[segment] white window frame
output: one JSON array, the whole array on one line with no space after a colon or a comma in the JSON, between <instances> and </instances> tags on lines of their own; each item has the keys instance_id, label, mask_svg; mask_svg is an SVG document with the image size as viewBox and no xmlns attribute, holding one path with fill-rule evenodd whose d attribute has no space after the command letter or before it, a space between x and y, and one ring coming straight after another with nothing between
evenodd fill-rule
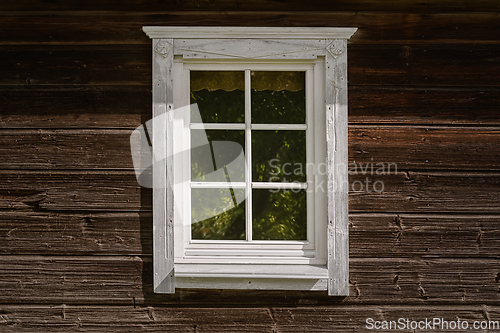
<instances>
[{"instance_id":1,"label":"white window frame","mask_svg":"<svg viewBox=\"0 0 500 333\"><path fill-rule=\"evenodd\" d=\"M144 32L153 40L153 130L152 137L153 151L167 157L160 163L155 163L153 167L153 211L154 291L158 293L174 293L176 288L257 289L303 290L328 290L328 295L347 296L349 292L348 275L348 196L347 159L347 40L355 32L356 28L305 28L187 27L143 27ZM211 258L200 260L184 260L184 242L178 238L179 226L175 223L174 190L169 180L174 174L174 139L177 130L167 112L190 103L183 97L186 81L185 70L201 66L240 67L245 69L260 68L274 65L279 71L287 64L294 68L300 68L300 63L312 66L306 80L314 73L313 85L323 89L314 89L314 117L325 121L323 148L316 140L313 148L325 152L327 194L323 206L323 217L315 210L315 235L323 235L325 261L303 260L293 261L285 258L257 260L225 259L217 262ZM315 251L321 253L320 241L315 238ZM265 242L259 242L254 248L265 247ZM290 251L294 246L282 248ZM320 126L316 120L314 127Z\"/></svg>"}]
</instances>

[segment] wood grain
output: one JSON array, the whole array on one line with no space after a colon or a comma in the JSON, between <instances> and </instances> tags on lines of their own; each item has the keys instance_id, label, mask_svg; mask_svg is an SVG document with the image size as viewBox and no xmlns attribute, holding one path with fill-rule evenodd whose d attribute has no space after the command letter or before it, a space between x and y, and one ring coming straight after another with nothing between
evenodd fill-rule
<instances>
[{"instance_id":1,"label":"wood grain","mask_svg":"<svg viewBox=\"0 0 500 333\"><path fill-rule=\"evenodd\" d=\"M150 44L150 40L141 30L142 26L168 25L183 26L313 26L336 27L355 27L360 28L350 41L351 44L378 44L382 43L397 44L413 44L424 43L441 44L445 43L498 44L498 36L500 28L498 12L494 10L478 11L424 13L420 11L407 10L403 12L383 11L370 12L365 9L356 10L352 8L343 11L337 8L330 11L324 11L307 3L307 10L291 11L288 6L280 11L266 11L261 8L251 11L184 11L176 12L171 10L171 6L163 11L156 8L152 11L148 11L144 8L128 12L114 10L105 12L94 11L24 12L1 12L0 29L8 32L0 42L5 45L32 44Z\"/></svg>"},{"instance_id":2,"label":"wood grain","mask_svg":"<svg viewBox=\"0 0 500 333\"><path fill-rule=\"evenodd\" d=\"M363 45L349 45L348 74L351 85L414 86L496 87L500 77L500 45L453 44L439 45L375 44ZM0 71L4 74L0 78L0 85L20 85L24 86L57 85L130 85L151 86L151 48L149 44L139 45L30 45L0 46L0 52L4 60L0 63ZM266 54L271 52L268 46ZM195 49L199 52L201 46Z\"/></svg>"},{"instance_id":3,"label":"wood grain","mask_svg":"<svg viewBox=\"0 0 500 333\"><path fill-rule=\"evenodd\" d=\"M0 8L2 11L30 10L48 11L108 10L133 11L140 10L174 11L185 10L215 10L219 11L234 10L257 10L266 11L281 10L306 11L312 8L319 11L326 11L331 10L342 11L346 10L353 11L361 10L382 11L398 11L443 12L492 11L500 9L497 2L490 0L478 0L472 4L465 0L456 1L448 0L443 0L437 3L430 0L408 0L395 3L388 0L375 2L363 0L350 1L344 0L333 3L322 0L316 0L306 4L299 0L292 0L285 3L267 0L254 0L243 2L228 0L200 2L193 0L179 2L172 0L160 2L153 0L144 0L140 2L129 0L122 1L114 0L109 0L105 2L94 0L83 3L75 0L67 1L63 4L46 3L39 0L22 0L24 1L3 4Z\"/></svg>"},{"instance_id":4,"label":"wood grain","mask_svg":"<svg viewBox=\"0 0 500 333\"><path fill-rule=\"evenodd\" d=\"M380 175L358 174L349 176L349 208L351 212L410 212L491 213L500 213L500 175L496 172L489 173L467 172L417 172L409 171ZM151 209L151 189L140 188L133 171L110 171L106 170L86 171L46 170L19 171L0 170L0 209L29 210L35 209L48 210L99 211L142 211Z\"/></svg>"},{"instance_id":5,"label":"wood grain","mask_svg":"<svg viewBox=\"0 0 500 333\"><path fill-rule=\"evenodd\" d=\"M4 60L0 63L0 70L4 74L0 80L0 85L28 85L32 86L41 85L134 85L151 86L151 45L104 45L63 46L57 45L29 45L1 46L0 51Z\"/></svg>"},{"instance_id":6,"label":"wood grain","mask_svg":"<svg viewBox=\"0 0 500 333\"><path fill-rule=\"evenodd\" d=\"M0 110L0 128L125 128L134 129L151 118L151 87L111 86L58 86L56 87L0 87ZM476 88L414 87L396 87L361 86L349 85L349 123L354 124L358 123L373 124L437 124L450 125L459 124L500 125L500 120L497 113L500 102L500 89L488 87Z\"/></svg>"},{"instance_id":7,"label":"wood grain","mask_svg":"<svg viewBox=\"0 0 500 333\"><path fill-rule=\"evenodd\" d=\"M367 257L381 258L408 257L450 257L473 258L485 257L497 258L500 250L500 231L498 227L499 216L495 215L458 215L418 214L350 214L350 258Z\"/></svg>"},{"instance_id":8,"label":"wood grain","mask_svg":"<svg viewBox=\"0 0 500 333\"><path fill-rule=\"evenodd\" d=\"M261 304L293 304L303 298L318 299L318 304L335 302L335 298L329 298L325 292L298 292L260 291L177 290L173 295L152 294L152 266L151 257L86 256L78 257L0 256L0 264L3 268L2 289L0 303L23 304L100 304L104 305L177 304L216 307L254 306ZM498 304L500 297L498 290L499 261L495 259L442 259L350 258L350 297L343 300L344 304L429 304Z\"/></svg>"},{"instance_id":9,"label":"wood grain","mask_svg":"<svg viewBox=\"0 0 500 333\"><path fill-rule=\"evenodd\" d=\"M482 127L393 126L383 125L376 126L360 125L350 125L349 130L349 167L353 173L376 174L383 168L384 173L390 167L392 171L403 170L475 170L496 171L500 170L500 129L493 127L486 128ZM43 130L27 129L19 130L0 130L0 155L5 157L0 160L0 169L94 169L122 169L133 170L132 153L140 153L140 142L130 141L131 129L87 129Z\"/></svg>"},{"instance_id":10,"label":"wood grain","mask_svg":"<svg viewBox=\"0 0 500 333\"><path fill-rule=\"evenodd\" d=\"M437 212L463 213L467 212L486 213L494 213L499 211L500 205L500 177L495 173L451 172L447 173L435 172L402 172L395 175L367 175L359 174L350 176L349 208L351 212Z\"/></svg>"},{"instance_id":11,"label":"wood grain","mask_svg":"<svg viewBox=\"0 0 500 333\"><path fill-rule=\"evenodd\" d=\"M446 87L435 87L431 86L425 87L372 87L351 85L349 91L349 123L386 124L445 124L449 125L460 124L499 124L499 119L494 109L498 109L500 92L499 88L473 87L466 88Z\"/></svg>"},{"instance_id":12,"label":"wood grain","mask_svg":"<svg viewBox=\"0 0 500 333\"><path fill-rule=\"evenodd\" d=\"M38 128L103 128L136 128L151 118L151 87L109 86L88 87L74 86L55 86L50 88L14 87L6 87L0 88L0 127L5 128L17 128L21 127Z\"/></svg>"},{"instance_id":13,"label":"wood grain","mask_svg":"<svg viewBox=\"0 0 500 333\"><path fill-rule=\"evenodd\" d=\"M94 306L58 305L53 306L41 305L6 305L1 307L6 326L20 332L28 332L44 331L57 332L72 328L88 331L100 329L101 332L113 332L126 329L135 330L146 328L148 332L167 330L171 332L210 332L294 332L301 332L302 327L307 327L309 332L359 332L365 329L367 317L378 321L387 320L396 321L400 318L411 318L410 320L424 320L430 316L447 320L467 320L471 326L474 321L484 321L486 316L494 319L500 309L496 306L483 307L479 306L375 306L371 305L357 306L337 304L313 307L305 304L297 307L211 308L156 306Z\"/></svg>"},{"instance_id":14,"label":"wood grain","mask_svg":"<svg viewBox=\"0 0 500 333\"><path fill-rule=\"evenodd\" d=\"M500 232L498 227L499 215L401 214L357 214L350 214L349 240L350 244L349 258L410 258L414 257L497 258L500 250ZM5 222L0 225L0 255L65 255L69 256L92 255L152 255L152 212L86 213L58 212L8 211L1 214Z\"/></svg>"},{"instance_id":15,"label":"wood grain","mask_svg":"<svg viewBox=\"0 0 500 333\"><path fill-rule=\"evenodd\" d=\"M3 222L0 226L0 241L1 247L0 254L10 255L14 254L77 255L152 255L152 238L153 234L152 221L152 212L142 212L128 213L124 212L110 213L73 213L18 211L2 212Z\"/></svg>"}]
</instances>

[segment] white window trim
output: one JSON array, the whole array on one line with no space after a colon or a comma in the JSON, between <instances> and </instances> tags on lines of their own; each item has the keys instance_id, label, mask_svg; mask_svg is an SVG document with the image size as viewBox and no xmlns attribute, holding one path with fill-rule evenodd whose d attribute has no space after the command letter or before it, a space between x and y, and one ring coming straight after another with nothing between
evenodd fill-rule
<instances>
[{"instance_id":1,"label":"white window trim","mask_svg":"<svg viewBox=\"0 0 500 333\"><path fill-rule=\"evenodd\" d=\"M177 274L180 267L187 270L190 264L226 264L230 263L235 267L239 264L268 264L280 265L278 264L298 265L295 269L299 272L308 269L299 265L314 265L326 267L326 240L323 234L314 230L326 230L326 200L315 200L315 192L310 190L316 188L316 176L318 182L326 184L326 175L314 175L311 169L307 181L309 188L307 199L308 240L304 241L224 241L190 240L190 223L178 223L182 218L176 214L174 226L174 262ZM251 131L263 128L305 130L307 137L307 165L317 165L325 160L326 149L324 128L317 130L314 125L316 121L321 127L325 120L321 99L314 101L313 92L324 87L324 61L317 60L294 60L285 62L264 60L254 61L245 60L213 65L212 60L190 60L174 59L174 82L183 82L174 86L174 105L184 106L189 104L189 70L225 70L249 72L255 70L302 71L306 73L307 114L306 125L285 125L251 124ZM246 130L246 124L221 124L189 124L189 128L216 128ZM185 124L174 125L175 146L180 141L189 142L189 132ZM249 190L260 188L269 188L269 186L307 188L302 186L293 186L303 184L263 183L249 181ZM191 204L182 202L189 196L179 195L174 187L174 195L177 207L183 207L182 217L189 216ZM187 171L186 165L190 165L188 154L184 154L184 161L174 161L174 174ZM227 187L228 183L210 183L219 187ZM189 192L189 183L184 183L185 187L181 193ZM189 150L189 144L185 144L181 150ZM319 82L313 82L315 76L319 76ZM322 153L315 151L315 147L322 149ZM248 158L250 145L245 150ZM238 187L239 183L232 183L233 188ZM251 234L251 228L247 228L247 234ZM187 179L190 175L184 175L182 179ZM247 183L240 183L245 189ZM175 91L178 87L183 91ZM208 184L201 184L206 188ZM248 198L246 204L250 205ZM180 169L175 167L181 165Z\"/></svg>"},{"instance_id":2,"label":"white window trim","mask_svg":"<svg viewBox=\"0 0 500 333\"><path fill-rule=\"evenodd\" d=\"M153 123L152 144L155 152L168 157L160 163L155 163L153 169L153 211L154 291L158 293L174 293L176 287L189 288L312 290L328 290L328 295L347 296L349 292L348 275L348 206L347 149L347 40L355 33L356 28L275 28L261 27L255 28L237 27L143 27L144 32L153 40ZM246 265L224 264L217 265L189 264L174 264L174 201L173 191L168 178L173 177L173 126L171 117L159 117L167 121L155 121L155 117L166 114L174 108L174 56L181 56L185 59L244 60L254 61L258 59L276 60L324 58L325 77L324 108L326 115L327 216L327 267L307 265Z\"/></svg>"}]
</instances>

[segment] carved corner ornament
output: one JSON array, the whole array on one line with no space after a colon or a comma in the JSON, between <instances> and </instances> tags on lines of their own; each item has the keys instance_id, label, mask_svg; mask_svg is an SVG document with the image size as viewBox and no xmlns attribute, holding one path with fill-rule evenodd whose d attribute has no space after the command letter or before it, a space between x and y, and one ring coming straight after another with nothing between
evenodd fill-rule
<instances>
[{"instance_id":1,"label":"carved corner ornament","mask_svg":"<svg viewBox=\"0 0 500 333\"><path fill-rule=\"evenodd\" d=\"M173 47L172 43L171 43L164 39L160 39L154 48L155 52L159 53L161 55L166 58L170 53L172 51Z\"/></svg>"},{"instance_id":2,"label":"carved corner ornament","mask_svg":"<svg viewBox=\"0 0 500 333\"><path fill-rule=\"evenodd\" d=\"M344 40L336 39L337 40L333 40L333 42L328 45L327 49L330 54L336 59L337 58L346 51L346 44Z\"/></svg>"}]
</instances>

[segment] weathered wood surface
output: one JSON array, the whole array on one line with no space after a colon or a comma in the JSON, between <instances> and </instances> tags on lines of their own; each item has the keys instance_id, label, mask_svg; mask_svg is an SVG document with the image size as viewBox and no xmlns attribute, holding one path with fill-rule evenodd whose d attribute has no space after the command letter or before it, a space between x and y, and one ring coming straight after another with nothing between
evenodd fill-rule
<instances>
[{"instance_id":1,"label":"weathered wood surface","mask_svg":"<svg viewBox=\"0 0 500 333\"><path fill-rule=\"evenodd\" d=\"M398 170L436 169L500 170L500 131L495 128L481 128L459 127L455 128L439 127L387 126L356 126L352 125L349 132L349 168L357 173L377 174L377 170L387 170L391 163L397 164Z\"/></svg>"},{"instance_id":2,"label":"weathered wood surface","mask_svg":"<svg viewBox=\"0 0 500 333\"><path fill-rule=\"evenodd\" d=\"M17 128L21 127L38 128L120 128L136 128L151 118L151 87L126 86L53 86L49 88L45 87L0 87L0 128Z\"/></svg>"},{"instance_id":3,"label":"weathered wood surface","mask_svg":"<svg viewBox=\"0 0 500 333\"><path fill-rule=\"evenodd\" d=\"M252 333L261 332L303 332L305 326L309 332L364 332L367 317L378 321L405 318L416 321L435 318L442 318L449 321L459 319L468 321L471 326L474 321L495 320L499 312L498 306L428 306L357 306L337 304L326 306L273 307L239 308L220 307L216 308L191 308L151 306L85 306L57 304L53 306L39 305L9 305L1 306L3 325L18 332L58 332L72 329L101 332L132 331L163 332L246 332ZM423 329L418 332L428 332Z\"/></svg>"},{"instance_id":4,"label":"weathered wood surface","mask_svg":"<svg viewBox=\"0 0 500 333\"><path fill-rule=\"evenodd\" d=\"M45 2L36 0L0 3L0 29L7 32L1 37L0 90L0 170L0 189L0 331L12 332L128 332L132 331L171 332L363 332L365 318L383 319L441 317L445 319L494 320L499 319L500 183L498 156L499 64L500 4L495 0L464 1L343 1L337 2L215 1L90 1ZM356 181L384 181L384 192L350 191L350 297L346 299L328 298L325 293L211 290L180 290L170 296L152 294L152 247L151 190L139 187L131 167L128 138L130 131L151 118L151 42L141 29L145 25L329 26L359 27L349 44L349 82L350 162L396 162L401 172L387 175L352 174L350 186Z\"/></svg>"},{"instance_id":5,"label":"weathered wood surface","mask_svg":"<svg viewBox=\"0 0 500 333\"><path fill-rule=\"evenodd\" d=\"M83 3L75 0L67 1L63 4L46 3L40 0L24 0L16 2L2 4L0 10L9 11L26 10L26 9L42 11L57 10L70 10L74 11L85 10L116 10L125 11L148 10L167 10L171 11L188 10L194 11L205 10L215 10L219 11L234 10L246 11L250 10L271 11L275 10L304 11L313 9L319 11L333 10L338 11L348 10L353 11L361 10L382 11L400 11L437 12L445 11L450 12L485 11L495 11L500 9L500 5L495 0L479 0L473 3L463 0L442 0L437 2L430 0L408 0L397 2L386 0L377 2L361 0L352 1L346 0L332 2L328 1L318 0L305 3L299 0L292 0L285 3L267 0L256 0L241 2L230 0L223 0L215 2L201 2L193 0L179 2L172 0L160 2L153 0L144 0L139 2L132 0L121 1L117 0L110 0L103 2L97 0L87 1Z\"/></svg>"},{"instance_id":6,"label":"weathered wood surface","mask_svg":"<svg viewBox=\"0 0 500 333\"><path fill-rule=\"evenodd\" d=\"M439 257L498 258L500 253L500 217L496 215L443 215L413 214L409 215L401 214L350 214L350 258L363 257L386 258L393 257Z\"/></svg>"},{"instance_id":7,"label":"weathered wood surface","mask_svg":"<svg viewBox=\"0 0 500 333\"><path fill-rule=\"evenodd\" d=\"M353 123L416 124L486 124L496 125L499 123L498 111L500 88L456 88L436 87L432 86L426 87L372 87L351 85L349 91L349 122Z\"/></svg>"},{"instance_id":8,"label":"weathered wood surface","mask_svg":"<svg viewBox=\"0 0 500 333\"><path fill-rule=\"evenodd\" d=\"M0 171L0 209L26 209L90 211L94 210L115 211L128 211L151 210L151 189L141 188L137 182L135 173L131 171L42 171Z\"/></svg>"},{"instance_id":9,"label":"weathered wood surface","mask_svg":"<svg viewBox=\"0 0 500 333\"><path fill-rule=\"evenodd\" d=\"M462 213L468 212L485 213L494 213L500 210L500 177L494 173L465 173L417 172L403 172L396 175L375 176L358 174L350 177L350 187L349 206L351 212L439 212ZM382 190L379 182L373 189L366 185L367 179L374 183L378 181L384 184L383 191L378 194L374 189ZM359 184L363 182L363 188Z\"/></svg>"},{"instance_id":10,"label":"weathered wood surface","mask_svg":"<svg viewBox=\"0 0 500 333\"><path fill-rule=\"evenodd\" d=\"M442 45L349 45L349 83L357 85L365 84L372 85L393 85L404 86L411 85L434 86L493 86L497 87L500 80L500 45L448 44Z\"/></svg>"},{"instance_id":11,"label":"weathered wood surface","mask_svg":"<svg viewBox=\"0 0 500 333\"><path fill-rule=\"evenodd\" d=\"M500 45L455 44L451 45L414 45L386 44L357 45L349 45L349 58L348 77L351 85L413 86L420 85L471 87L497 87L500 77ZM29 86L48 85L132 85L151 86L151 55L150 45L143 45L30 45L0 46L0 52L4 60L0 63L0 85L16 85ZM266 54L275 54L268 45L259 47L251 46ZM312 44L308 41L307 45L313 48L324 43L316 42ZM197 51L207 46L191 46ZM240 41L247 47L249 42ZM294 43L286 46L293 48Z\"/></svg>"},{"instance_id":12,"label":"weathered wood surface","mask_svg":"<svg viewBox=\"0 0 500 333\"><path fill-rule=\"evenodd\" d=\"M335 303L335 298L329 298L325 292L305 292L235 291L179 290L171 296L152 293L152 266L151 257L118 256L78 256L68 257L52 256L48 257L36 256L0 256L0 265L3 269L2 273L0 303L29 304L51 303L78 304L181 304L185 306L235 306L239 305L252 306L271 303L278 304L294 304L298 297L317 299L328 304ZM498 276L500 264L499 259L438 259L350 258L350 296L342 301L346 304L483 304L496 305L500 300Z\"/></svg>"},{"instance_id":13,"label":"weathered wood surface","mask_svg":"<svg viewBox=\"0 0 500 333\"><path fill-rule=\"evenodd\" d=\"M404 170L434 169L439 170L500 170L500 128L464 127L383 126L351 125L349 129L349 166L353 173L375 175L381 172ZM136 153L140 152L140 142L129 143L132 130L125 129L105 130L101 129L29 130L6 130L0 130L0 164L0 169L133 169L131 147Z\"/></svg>"},{"instance_id":14,"label":"weathered wood surface","mask_svg":"<svg viewBox=\"0 0 500 333\"><path fill-rule=\"evenodd\" d=\"M405 212L500 213L500 175L496 173L446 172L415 172L411 171L378 175L358 174L350 175L349 194L349 208L351 212ZM0 209L30 210L34 208L44 210L105 211L139 211L151 209L151 190L138 185L134 171L89 171L43 170L16 171L0 170Z\"/></svg>"},{"instance_id":15,"label":"weathered wood surface","mask_svg":"<svg viewBox=\"0 0 500 333\"><path fill-rule=\"evenodd\" d=\"M500 31L499 17L496 10L478 11L461 13L455 12L425 13L406 11L401 13L380 11L374 12L350 9L343 12L336 8L332 11L317 10L313 5L304 3L308 8L304 11L290 11L288 6L281 11L275 12L266 11L261 8L249 12L237 11L219 12L221 11L195 12L190 11L176 12L171 10L171 6L163 11L156 9L152 12L145 11L121 12L112 11L104 12L20 12L16 13L1 11L0 30L10 32L1 38L0 44L150 44L149 40L141 30L142 26L148 25L207 26L314 26L337 27L355 27L360 28L350 41L351 44L362 43L428 43L439 44L452 42L477 44L482 43L497 44Z\"/></svg>"},{"instance_id":16,"label":"weathered wood surface","mask_svg":"<svg viewBox=\"0 0 500 333\"><path fill-rule=\"evenodd\" d=\"M436 257L485 258L498 258L500 251L500 231L499 226L500 216L496 215L378 214L357 214L350 214L349 221L350 246L349 253L350 258L373 258ZM152 255L152 212L110 213L79 213L16 211L7 211L2 213L3 222L0 226L0 254L11 255Z\"/></svg>"},{"instance_id":17,"label":"weathered wood surface","mask_svg":"<svg viewBox=\"0 0 500 333\"><path fill-rule=\"evenodd\" d=\"M0 88L0 128L136 128L151 118L151 88L134 86L77 86L29 87L16 87ZM477 124L500 125L498 111L500 103L500 89L487 87L477 88L377 87L351 85L349 89L349 123L388 124Z\"/></svg>"},{"instance_id":18,"label":"weathered wood surface","mask_svg":"<svg viewBox=\"0 0 500 333\"><path fill-rule=\"evenodd\" d=\"M152 238L153 232L151 212L118 213L87 213L83 214L73 213L49 212L9 211L1 214L3 220L0 226L0 254L10 255L15 254L40 254L53 255L57 254L70 255L152 255Z\"/></svg>"},{"instance_id":19,"label":"weathered wood surface","mask_svg":"<svg viewBox=\"0 0 500 333\"><path fill-rule=\"evenodd\" d=\"M0 50L3 60L0 64L0 71L4 74L0 80L0 85L125 85L138 85L151 86L151 46L145 45L91 45L76 46L44 45L27 45L1 46Z\"/></svg>"}]
</instances>

